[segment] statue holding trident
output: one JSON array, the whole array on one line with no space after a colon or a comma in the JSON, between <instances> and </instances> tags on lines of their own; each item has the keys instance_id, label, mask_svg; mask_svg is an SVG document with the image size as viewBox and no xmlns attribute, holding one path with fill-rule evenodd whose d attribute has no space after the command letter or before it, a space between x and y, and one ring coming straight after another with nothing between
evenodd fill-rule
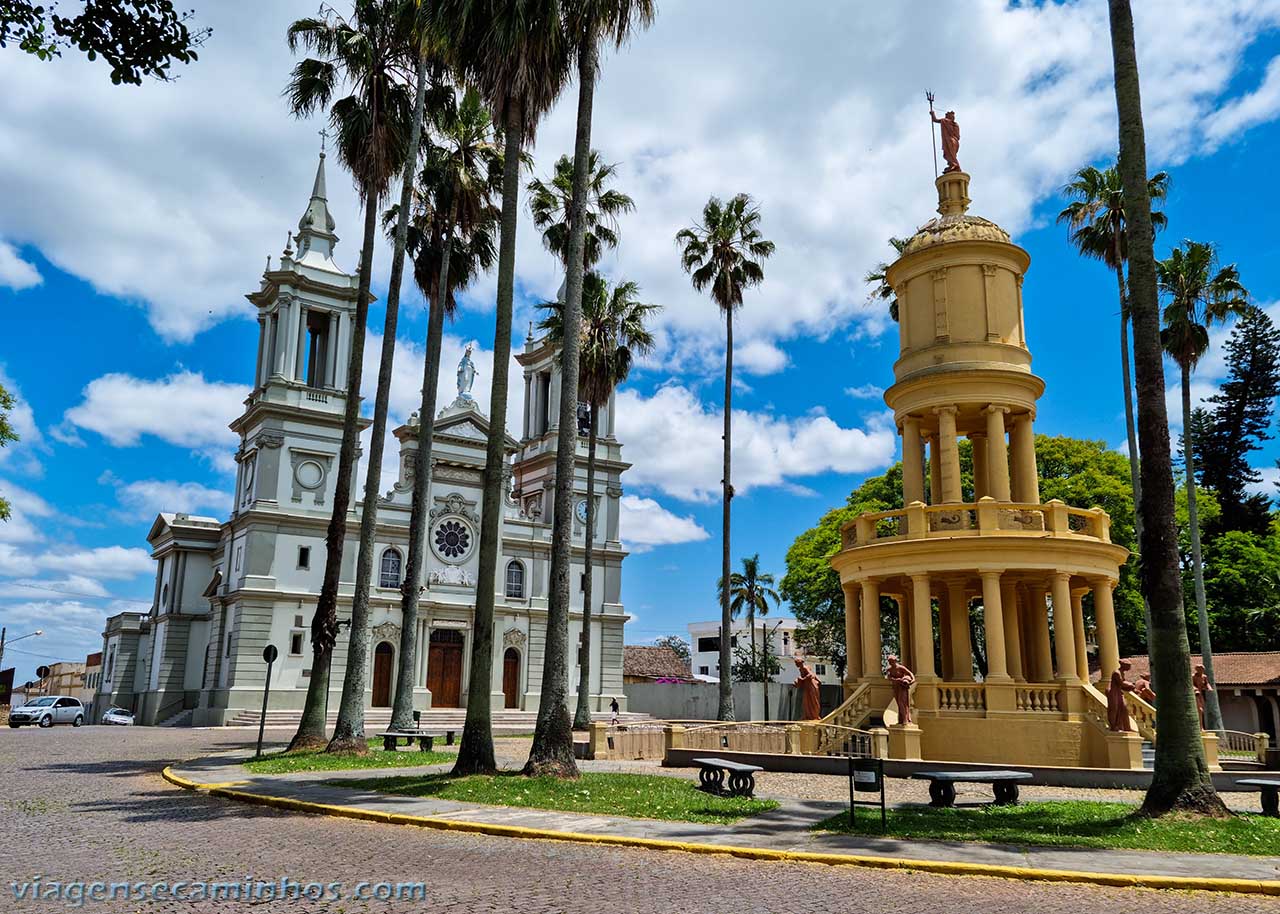
<instances>
[{"instance_id":1,"label":"statue holding trident","mask_svg":"<svg viewBox=\"0 0 1280 914\"><path fill-rule=\"evenodd\" d=\"M961 171L961 167L958 161L958 152L960 141L960 130L953 111L947 111L943 117L939 118L936 114L933 107L934 96L932 92L926 92L926 97L930 105L930 113L932 122L939 125L942 137L943 157L947 164L943 174ZM935 173L937 168L935 146Z\"/></svg>"},{"instance_id":2,"label":"statue holding trident","mask_svg":"<svg viewBox=\"0 0 1280 914\"><path fill-rule=\"evenodd\" d=\"M476 367L470 357L474 347L468 343L457 369L457 381L458 401L469 403L474 401L471 392L476 375Z\"/></svg>"}]
</instances>

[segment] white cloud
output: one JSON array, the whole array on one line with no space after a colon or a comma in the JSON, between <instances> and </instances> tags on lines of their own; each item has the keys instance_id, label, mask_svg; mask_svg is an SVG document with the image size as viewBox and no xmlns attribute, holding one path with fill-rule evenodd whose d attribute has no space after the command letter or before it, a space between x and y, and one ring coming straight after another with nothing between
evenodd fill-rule
<instances>
[{"instance_id":1,"label":"white cloud","mask_svg":"<svg viewBox=\"0 0 1280 914\"><path fill-rule=\"evenodd\" d=\"M229 490L212 488L193 482L180 482L171 480L145 479L127 483L107 471L98 482L114 486L125 517L136 519L150 519L162 511L194 513L211 513L220 517L230 509L231 497Z\"/></svg>"},{"instance_id":2,"label":"white cloud","mask_svg":"<svg viewBox=\"0 0 1280 914\"><path fill-rule=\"evenodd\" d=\"M42 553L35 557L35 567L55 572L111 580L124 580L133 578L141 574L154 573L154 561L147 550L142 548L128 548L117 545L113 546L90 548L80 548Z\"/></svg>"},{"instance_id":3,"label":"white cloud","mask_svg":"<svg viewBox=\"0 0 1280 914\"><path fill-rule=\"evenodd\" d=\"M867 383L856 387L848 387L843 390L847 395L856 399L878 399L882 397L884 393L884 388L871 383Z\"/></svg>"},{"instance_id":4,"label":"white cloud","mask_svg":"<svg viewBox=\"0 0 1280 914\"><path fill-rule=\"evenodd\" d=\"M1234 99L1207 117L1204 126L1207 146L1211 149L1252 127L1275 118L1280 111L1280 57L1275 57L1269 62L1262 80L1252 92Z\"/></svg>"},{"instance_id":5,"label":"white cloud","mask_svg":"<svg viewBox=\"0 0 1280 914\"><path fill-rule=\"evenodd\" d=\"M623 249L603 267L639 282L646 298L667 306L660 319L664 362L684 367L723 338L721 315L678 269L673 235L696 218L708 196L750 191L763 205L765 235L779 244L762 287L749 291L737 331L746 371L778 371L786 362L777 342L804 335L878 333L886 324L881 303L867 303L862 274L884 256L884 238L906 232L932 214L931 162L919 85L934 85L965 126L961 160L974 176L975 209L1018 232L1030 224L1033 206L1085 160L1115 153L1115 116L1105 7L1081 3L882 4L874 9L827 3L798 17L786 4L744 0L728 18L718 4L688 3L665 6L653 28L604 61L593 136L639 207L623 224ZM0 98L6 141L0 145L0 171L11 177L0 233L9 243L36 246L50 261L107 293L139 303L163 337L184 340L217 321L252 312L240 297L302 211L313 168L316 124L292 120L279 93L293 61L282 38L290 20L315 12L311 0L265 4L231 1L201 6L196 19L215 30L199 59L173 83L112 87L100 66L69 55L52 68L21 53L0 58L0 82L24 88ZM1169 164L1196 152L1234 120L1236 130L1273 114L1271 79L1245 100L1226 98L1245 51L1280 18L1276 0L1232 0L1206 5L1167 0L1141 4L1136 12L1152 164ZM531 295L551 296L560 281L559 268L523 219L517 281ZM575 102L571 88L540 129L535 171L541 176L572 143ZM346 266L356 257L359 214L350 186L334 168L329 184ZM465 307L491 308L494 278L480 280ZM386 270L386 246L379 239L378 270ZM751 55L718 51L750 46Z\"/></svg>"},{"instance_id":6,"label":"white cloud","mask_svg":"<svg viewBox=\"0 0 1280 914\"><path fill-rule=\"evenodd\" d=\"M17 250L11 245L0 239L0 287L6 287L18 291L41 284L44 280L34 265L20 257Z\"/></svg>"},{"instance_id":7,"label":"white cloud","mask_svg":"<svg viewBox=\"0 0 1280 914\"><path fill-rule=\"evenodd\" d=\"M620 534L624 542L636 552L644 552L655 546L701 541L709 538L709 534L691 515L679 516L665 509L656 500L624 494L620 500Z\"/></svg>"},{"instance_id":8,"label":"white cloud","mask_svg":"<svg viewBox=\"0 0 1280 914\"><path fill-rule=\"evenodd\" d=\"M49 451L43 435L35 420L33 409L24 397L16 381L0 366L0 385L15 399L15 407L7 413L8 422L18 437L17 442L10 442L0 448L0 464L26 475L39 476L44 470L38 454Z\"/></svg>"},{"instance_id":9,"label":"white cloud","mask_svg":"<svg viewBox=\"0 0 1280 914\"><path fill-rule=\"evenodd\" d=\"M6 480L0 479L0 493L10 505L11 515L7 521L0 521L0 545L40 542L44 537L34 519L53 517L56 513L53 507L39 495L24 488L17 486ZM3 566L5 553L0 550L0 570Z\"/></svg>"},{"instance_id":10,"label":"white cloud","mask_svg":"<svg viewBox=\"0 0 1280 914\"><path fill-rule=\"evenodd\" d=\"M117 447L135 446L146 436L152 436L173 445L213 453L233 450L237 439L227 426L242 410L249 388L245 385L206 380L202 374L183 370L161 379L149 380L122 373L112 373L93 380L84 389L82 403L66 411L62 431L56 434L62 440L77 443L75 432L79 428L95 432Z\"/></svg>"},{"instance_id":11,"label":"white cloud","mask_svg":"<svg viewBox=\"0 0 1280 914\"><path fill-rule=\"evenodd\" d=\"M724 412L704 404L685 387L674 385L660 389L650 398L628 388L617 394L617 435L625 444L624 455L634 464L627 476L630 485L651 486L682 500L709 501L718 498L722 471L721 440ZM796 477L807 477L825 472L860 473L888 465L896 450L896 437L878 414L863 429L843 428L824 414L792 418L734 410L733 439L733 483L739 495L755 487L789 484Z\"/></svg>"}]
</instances>

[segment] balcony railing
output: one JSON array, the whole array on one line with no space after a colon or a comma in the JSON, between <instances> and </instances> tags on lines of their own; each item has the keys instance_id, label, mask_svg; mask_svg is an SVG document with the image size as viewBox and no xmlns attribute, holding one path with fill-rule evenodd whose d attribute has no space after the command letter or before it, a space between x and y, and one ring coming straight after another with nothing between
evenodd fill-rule
<instances>
[{"instance_id":1,"label":"balcony railing","mask_svg":"<svg viewBox=\"0 0 1280 914\"><path fill-rule=\"evenodd\" d=\"M917 502L901 509L863 514L844 524L841 529L842 547L846 549L894 540L997 535L1071 538L1110 543L1110 517L1099 507L1087 509L1071 507L1056 499L1044 504L1004 503L985 498L975 504L949 504L927 505Z\"/></svg>"}]
</instances>

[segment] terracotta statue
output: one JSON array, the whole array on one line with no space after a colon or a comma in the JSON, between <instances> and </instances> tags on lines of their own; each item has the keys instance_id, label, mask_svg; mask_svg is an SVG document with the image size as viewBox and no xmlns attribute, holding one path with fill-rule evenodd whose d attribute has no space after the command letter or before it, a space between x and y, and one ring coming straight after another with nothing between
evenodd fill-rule
<instances>
[{"instance_id":1,"label":"terracotta statue","mask_svg":"<svg viewBox=\"0 0 1280 914\"><path fill-rule=\"evenodd\" d=\"M1134 691L1136 695L1149 704L1155 706L1156 696L1150 685L1150 681L1146 678L1139 678L1134 685Z\"/></svg>"},{"instance_id":2,"label":"terracotta statue","mask_svg":"<svg viewBox=\"0 0 1280 914\"><path fill-rule=\"evenodd\" d=\"M947 111L944 117L938 118L931 107L930 112L932 121L940 126L943 155L947 165L942 173L949 173L961 171L961 167L958 161L958 152L960 141L960 129L956 120L954 111Z\"/></svg>"},{"instance_id":3,"label":"terracotta statue","mask_svg":"<svg viewBox=\"0 0 1280 914\"><path fill-rule=\"evenodd\" d=\"M1126 680L1124 674L1131 669L1131 662L1122 658L1119 663L1119 667L1112 675L1107 693L1108 713L1108 728L1114 732L1129 732L1133 730L1124 699L1125 692L1135 691L1135 685Z\"/></svg>"},{"instance_id":4,"label":"terracotta statue","mask_svg":"<svg viewBox=\"0 0 1280 914\"><path fill-rule=\"evenodd\" d=\"M821 718L820 685L820 680L807 666L802 658L796 657L794 661L799 674L793 685L800 691L802 699L801 720L816 720Z\"/></svg>"},{"instance_id":5,"label":"terracotta statue","mask_svg":"<svg viewBox=\"0 0 1280 914\"><path fill-rule=\"evenodd\" d=\"M910 689L915 681L914 674L906 667L898 662L896 655L890 654L887 659L888 670L885 677L890 681L897 706L899 724L912 724L912 719L910 704Z\"/></svg>"},{"instance_id":6,"label":"terracotta statue","mask_svg":"<svg viewBox=\"0 0 1280 914\"><path fill-rule=\"evenodd\" d=\"M1203 730L1205 725L1205 694L1214 690L1203 664L1195 664L1192 680L1201 729Z\"/></svg>"}]
</instances>

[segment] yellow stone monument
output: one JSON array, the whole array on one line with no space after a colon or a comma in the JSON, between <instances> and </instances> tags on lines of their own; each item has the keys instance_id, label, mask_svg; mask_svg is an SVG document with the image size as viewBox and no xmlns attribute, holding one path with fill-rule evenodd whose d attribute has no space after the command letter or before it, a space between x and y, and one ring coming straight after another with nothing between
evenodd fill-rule
<instances>
[{"instance_id":1,"label":"yellow stone monument","mask_svg":"<svg viewBox=\"0 0 1280 914\"><path fill-rule=\"evenodd\" d=\"M1032 372L1023 316L1022 285L1031 258L997 224L969 213L969 175L956 169L936 178L940 214L918 230L886 273L898 299L900 347L893 384L884 394L902 438L904 509L861 515L842 529L842 548L831 560L845 590L847 654L846 702L823 723L859 727L879 715L889 727L890 755L898 758L1050 766L1141 767L1139 734L1108 731L1105 695L1090 685L1082 598L1091 595L1103 684L1119 663L1112 594L1129 550L1110 541L1110 517L1101 508L1082 509L1040 500L1032 423L1045 383ZM889 685L884 678L880 604L887 596L898 608L901 660L915 675L913 724L898 725ZM980 602L987 666L986 677L975 676L969 621L973 602ZM973 443L974 501L963 500L958 442L962 434Z\"/></svg>"}]
</instances>

